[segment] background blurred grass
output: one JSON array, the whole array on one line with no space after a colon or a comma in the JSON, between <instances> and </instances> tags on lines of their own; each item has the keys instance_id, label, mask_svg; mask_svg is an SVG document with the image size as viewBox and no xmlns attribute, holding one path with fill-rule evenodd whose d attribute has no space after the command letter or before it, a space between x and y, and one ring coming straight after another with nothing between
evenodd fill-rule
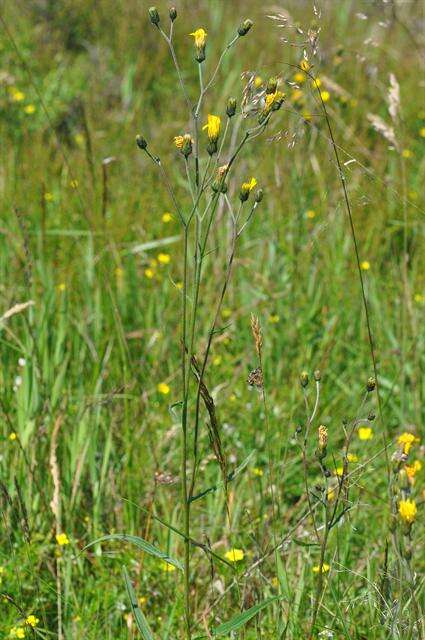
<instances>
[{"instance_id":1,"label":"background blurred grass","mask_svg":"<svg viewBox=\"0 0 425 640\"><path fill-rule=\"evenodd\" d=\"M114 530L139 533L178 554L179 541L138 509L142 505L179 527L178 485L157 486L154 471L178 475L178 424L168 405L178 401L178 313L180 294L174 283L182 280L179 229L176 219L164 224L161 215L172 208L158 176L134 146L134 135L141 130L168 164L184 198L184 188L170 140L187 125L168 51L147 19L147 2L63 1L57 2L5 2L2 8L0 86L1 314L18 302L34 299L34 307L1 323L2 446L0 472L3 491L0 563L4 568L2 589L13 597L25 613L36 612L41 621L39 637L54 637L56 609L53 518L48 505L53 494L48 458L53 425L62 416L58 451L64 528L72 543L63 550L64 584L64 627L68 638L133 638L120 568L125 560L146 604L149 619L162 638L177 637L182 603L174 607L175 574L164 573L158 563L122 550L77 554L94 537ZM341 419L355 415L364 385L372 369L358 281L338 177L322 117L316 116L306 125L300 111L319 112L309 89L303 107L293 102L289 85L287 104L272 132L284 131L280 141L259 141L245 158L240 177L255 176L266 193L264 205L242 241L223 319L228 329L216 340L208 381L215 394L223 426L224 444L235 466L254 450L256 468L266 464L262 406L245 379L256 362L248 325L251 311L259 315L264 329L267 386L272 408L272 445L278 462L282 536L295 520L303 489L294 431L304 412L297 381L300 370L322 369L325 381L319 421L329 425L336 458L342 440ZM365 275L378 357L386 425L392 437L409 425L419 428L423 414L423 312L424 308L423 229L423 83L418 76L421 12L420 3L342 2L322 2L320 53L314 70L331 94L328 105L344 161L357 159L346 167L362 258L371 264ZM282 8L257 1L177 2L176 43L184 74L195 98L196 84L189 32L202 24L208 30L208 64L217 57L242 17L252 17L256 27L225 60L223 73L208 100L208 111L223 111L228 96L242 93L241 71L251 70L264 77L278 73L290 81L294 73L285 63L299 63L303 48L279 41L282 34L295 44L303 39L292 30L280 30L265 16ZM331 598L335 629L344 637L367 637L374 611L370 593L352 570L375 580L383 552L379 521L386 494L382 454L364 472L355 529L346 523L335 543L344 572L335 581ZM223 526L223 495L211 493L197 508L200 538L206 534L222 554L230 545L243 548L251 560L260 552L269 534L265 517L270 509L264 478L247 471L232 486L233 531ZM376 113L387 121L388 73L394 72L401 88L400 148L411 153L398 154L369 124L367 114ZM291 545L285 561L291 590L298 584L301 602L308 602L314 553L308 548ZM225 257L225 221L215 232L218 256L202 294L201 318L206 328ZM195 608L200 613L210 598L209 566L199 554ZM268 570L248 581L243 597L245 604L276 589ZM304 28L317 21L309 2L290 2L285 5L293 21ZM1 631L5 637L20 615L11 604L1 603ZM356 443L358 457L371 458L383 448L379 430L371 443ZM208 457L208 441L204 438L204 487L219 479L218 468ZM231 593L215 612L218 621L228 618L241 601ZM108 207L102 216L102 160L108 157ZM155 266L153 279L144 274L161 250L171 254L170 265ZM339 602L352 597L346 628ZM408 248L407 281L402 274L404 232ZM156 390L159 382L168 383L172 391L165 397ZM136 246L157 240L152 249L138 251ZM376 627L374 638L388 637ZM163 16L169 5L157 2Z\"/></svg>"}]
</instances>

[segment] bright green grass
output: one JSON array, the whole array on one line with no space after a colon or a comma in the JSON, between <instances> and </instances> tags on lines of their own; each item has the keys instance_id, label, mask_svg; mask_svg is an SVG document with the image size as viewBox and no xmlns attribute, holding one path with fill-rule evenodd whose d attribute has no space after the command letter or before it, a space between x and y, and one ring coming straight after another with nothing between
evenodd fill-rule
<instances>
[{"instance_id":1,"label":"bright green grass","mask_svg":"<svg viewBox=\"0 0 425 640\"><path fill-rule=\"evenodd\" d=\"M181 529L180 484L155 485L155 471L179 477L179 415L169 406L180 401L179 340L181 237L177 217L165 224L161 215L173 208L154 168L135 147L134 136L141 131L170 166L181 200L188 206L184 183L171 140L188 126L167 49L147 20L147 2L73 1L41 4L5 2L0 33L0 187L2 216L0 234L0 316L18 302L33 300L35 305L0 324L1 355L0 544L1 590L0 639L32 612L41 620L34 633L27 627L26 637L57 638L56 554L60 552L63 626L65 639L124 639L137 637L121 570L125 564L154 635L161 640L183 638L182 597L179 571L165 572L161 562L127 545L110 542L82 551L86 544L107 533L139 534L175 558L183 558L182 539L152 518L153 513L177 529ZM239 245L234 276L224 304L221 333L214 342L206 383L215 397L230 470L251 456L247 466L229 486L232 523L227 524L223 491L212 492L193 504L192 536L222 556L232 547L243 549L246 558L232 569L216 563L213 578L209 561L199 549L193 550L193 608L197 636L206 633L202 615L212 628L269 596L283 595L283 604L273 603L234 638L306 638L319 556L307 520L292 531L306 507L297 425L306 421L299 372L322 370L322 396L316 424L330 428L329 457L342 464L342 420L355 418L372 366L355 259L339 181L323 118L319 114L306 126L299 112L321 113L309 89L302 109L288 100L266 137L251 147L238 171L241 181L254 175L265 192L264 201ZM419 80L415 5L398 4L395 21L388 6L344 1L323 3L317 75L338 84L348 94L345 103L332 88L328 107L343 161L357 159L345 167L362 259L371 263L364 275L378 362L385 427L393 441L406 429L419 433L423 412L423 320L425 288L423 250L423 129L425 115ZM391 578L380 599L388 521L383 425L377 417L372 441L362 442L356 436L351 449L365 465L354 478L352 510L332 532L327 557L331 569L316 629L333 629L336 638L411 638L412 604L398 608L400 585ZM279 72L290 81L294 72L284 63L299 63L301 51L278 41L281 34L300 42L293 30L278 30L259 0L223 2L178 3L177 51L195 99L196 91L190 31L203 24L208 32L208 61L217 56L242 17L253 17L255 28L225 60L221 79L207 99L207 111L223 113L228 95L241 95L240 72L253 69L264 78ZM215 228L200 304L200 352L204 345L225 266L227 229L225 219ZM390 124L386 101L389 72L395 73L401 88L400 148L412 151L405 160L368 124L368 113L378 114ZM256 361L250 330L250 313L258 315L264 334L264 365L270 415L270 443L266 442L264 413L260 395L245 382ZM61 418L58 445L63 529L72 543L60 549L55 542L54 518L49 506L53 493L49 459L53 426ZM204 430L201 439L203 464L198 487L199 493L221 480ZM423 601L422 529L418 515L413 546L417 601ZM248 579L240 576L271 547L273 526L279 539L289 536L276 565L272 555ZM274 525L268 488L268 443L274 455L278 514ZM307 4L288 2L293 21L307 28L315 18ZM102 159L112 156L117 160L108 166L108 206L102 217ZM311 441L309 475L312 487L321 481ZM145 275L160 251L171 255L170 264L154 267L154 279ZM218 595L239 576L238 584L209 612ZM413 487L420 512L423 470ZM289 133L276 143L265 139L280 129ZM409 260L403 277L403 241L407 243ZM169 396L157 392L161 381L170 385ZM361 415L378 410L372 397ZM25 94L22 100L12 101L13 87ZM396 571L390 543L389 572ZM167 4L157 2L165 21ZM421 458L417 446L410 459Z\"/></svg>"}]
</instances>

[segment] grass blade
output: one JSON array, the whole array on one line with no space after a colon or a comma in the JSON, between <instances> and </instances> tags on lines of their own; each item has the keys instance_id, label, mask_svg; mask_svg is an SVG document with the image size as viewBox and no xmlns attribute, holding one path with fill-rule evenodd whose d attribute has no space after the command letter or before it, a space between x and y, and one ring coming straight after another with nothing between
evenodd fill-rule
<instances>
[{"instance_id":1,"label":"grass blade","mask_svg":"<svg viewBox=\"0 0 425 640\"><path fill-rule=\"evenodd\" d=\"M129 577L128 573L125 567L123 567L123 573L127 591L131 604L131 608L134 615L135 621L138 628L144 640L154 640L152 633L150 629L147 621L143 613L138 604L137 598Z\"/></svg>"},{"instance_id":2,"label":"grass blade","mask_svg":"<svg viewBox=\"0 0 425 640\"><path fill-rule=\"evenodd\" d=\"M161 559L181 570L183 570L181 563L177 560L169 556L156 547L139 536L124 534L110 534L98 538L85 546L83 550L85 550L98 543L109 541L116 541L129 542L150 555Z\"/></svg>"},{"instance_id":3,"label":"grass blade","mask_svg":"<svg viewBox=\"0 0 425 640\"><path fill-rule=\"evenodd\" d=\"M279 599L277 595L264 600L245 611L235 616L228 621L216 627L212 631L212 636L217 637L238 629L243 626L265 608L273 602Z\"/></svg>"}]
</instances>

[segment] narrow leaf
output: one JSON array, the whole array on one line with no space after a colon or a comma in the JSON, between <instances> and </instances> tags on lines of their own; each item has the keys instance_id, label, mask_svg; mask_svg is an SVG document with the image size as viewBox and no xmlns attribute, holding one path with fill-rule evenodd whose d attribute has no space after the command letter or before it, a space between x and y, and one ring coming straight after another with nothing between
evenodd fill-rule
<instances>
[{"instance_id":1,"label":"narrow leaf","mask_svg":"<svg viewBox=\"0 0 425 640\"><path fill-rule=\"evenodd\" d=\"M155 557L157 557L173 565L177 568L183 571L183 567L179 561L169 556L153 545L142 538L137 536L125 534L110 534L98 538L84 547L84 550L98 543L109 541L115 541L130 542L143 551Z\"/></svg>"},{"instance_id":2,"label":"narrow leaf","mask_svg":"<svg viewBox=\"0 0 425 640\"><path fill-rule=\"evenodd\" d=\"M224 635L243 626L271 603L279 599L278 595L268 598L245 611L235 616L228 621L216 627L212 631L212 636L215 637Z\"/></svg>"},{"instance_id":3,"label":"narrow leaf","mask_svg":"<svg viewBox=\"0 0 425 640\"><path fill-rule=\"evenodd\" d=\"M123 573L127 591L131 604L131 608L134 615L135 621L138 628L144 640L154 640L153 636L147 621L145 617L138 604L137 598L129 577L128 573L125 567L123 567Z\"/></svg>"}]
</instances>

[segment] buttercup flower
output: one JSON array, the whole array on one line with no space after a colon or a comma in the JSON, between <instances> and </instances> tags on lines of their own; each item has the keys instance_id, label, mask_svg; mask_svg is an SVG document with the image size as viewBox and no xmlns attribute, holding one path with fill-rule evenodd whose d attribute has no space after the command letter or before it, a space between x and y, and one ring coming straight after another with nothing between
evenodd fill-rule
<instances>
[{"instance_id":1,"label":"buttercup flower","mask_svg":"<svg viewBox=\"0 0 425 640\"><path fill-rule=\"evenodd\" d=\"M158 384L157 387L158 392L164 395L168 395L170 393L170 389L169 385L163 382L162 382Z\"/></svg>"},{"instance_id":2,"label":"buttercup flower","mask_svg":"<svg viewBox=\"0 0 425 640\"><path fill-rule=\"evenodd\" d=\"M224 557L230 562L237 562L243 560L245 554L244 554L243 550L235 548L228 551L224 554Z\"/></svg>"},{"instance_id":3,"label":"buttercup flower","mask_svg":"<svg viewBox=\"0 0 425 640\"><path fill-rule=\"evenodd\" d=\"M174 572L176 569L177 568L173 565L165 561L162 561L160 564L161 570L167 573L172 572Z\"/></svg>"},{"instance_id":4,"label":"buttercup flower","mask_svg":"<svg viewBox=\"0 0 425 640\"><path fill-rule=\"evenodd\" d=\"M411 525L415 520L417 512L417 507L415 501L409 499L407 500L401 500L399 503L399 514L401 518L406 524Z\"/></svg>"},{"instance_id":5,"label":"buttercup flower","mask_svg":"<svg viewBox=\"0 0 425 640\"><path fill-rule=\"evenodd\" d=\"M354 463L358 461L358 456L352 453L348 453L347 456L347 460L350 462Z\"/></svg>"},{"instance_id":6,"label":"buttercup flower","mask_svg":"<svg viewBox=\"0 0 425 640\"><path fill-rule=\"evenodd\" d=\"M198 28L193 32L189 34L189 35L194 37L196 50L196 54L195 59L200 63L205 60L205 51L207 32L202 28Z\"/></svg>"},{"instance_id":7,"label":"buttercup flower","mask_svg":"<svg viewBox=\"0 0 425 640\"><path fill-rule=\"evenodd\" d=\"M39 620L35 615L31 614L26 618L26 620L25 621L27 625L33 627L31 628L35 628L39 621Z\"/></svg>"},{"instance_id":8,"label":"buttercup flower","mask_svg":"<svg viewBox=\"0 0 425 640\"><path fill-rule=\"evenodd\" d=\"M408 432L405 432L399 436L397 440L398 445L401 445L403 449L403 453L408 454L413 444L419 443L420 439L413 434Z\"/></svg>"},{"instance_id":9,"label":"buttercup flower","mask_svg":"<svg viewBox=\"0 0 425 640\"><path fill-rule=\"evenodd\" d=\"M12 627L9 633L9 637L14 638L22 639L25 638L25 628L21 627Z\"/></svg>"},{"instance_id":10,"label":"buttercup flower","mask_svg":"<svg viewBox=\"0 0 425 640\"><path fill-rule=\"evenodd\" d=\"M172 219L172 215L169 213L167 212L162 215L162 222L167 223L171 221Z\"/></svg>"},{"instance_id":11,"label":"buttercup flower","mask_svg":"<svg viewBox=\"0 0 425 640\"><path fill-rule=\"evenodd\" d=\"M373 431L371 427L359 427L358 431L358 435L360 440L369 440L373 438Z\"/></svg>"},{"instance_id":12,"label":"buttercup flower","mask_svg":"<svg viewBox=\"0 0 425 640\"><path fill-rule=\"evenodd\" d=\"M69 544L71 542L70 541L66 533L60 533L55 536L57 544L60 546L65 546Z\"/></svg>"},{"instance_id":13,"label":"buttercup flower","mask_svg":"<svg viewBox=\"0 0 425 640\"><path fill-rule=\"evenodd\" d=\"M169 264L171 259L169 254L163 253L159 253L157 257L159 263L162 264Z\"/></svg>"},{"instance_id":14,"label":"buttercup flower","mask_svg":"<svg viewBox=\"0 0 425 640\"><path fill-rule=\"evenodd\" d=\"M362 270L369 270L370 268L370 262L366 260L361 262L360 266Z\"/></svg>"},{"instance_id":15,"label":"buttercup flower","mask_svg":"<svg viewBox=\"0 0 425 640\"><path fill-rule=\"evenodd\" d=\"M330 568L330 565L326 563L323 563L320 569L320 565L313 566L312 570L314 574L315 573L325 573L329 572Z\"/></svg>"}]
</instances>

